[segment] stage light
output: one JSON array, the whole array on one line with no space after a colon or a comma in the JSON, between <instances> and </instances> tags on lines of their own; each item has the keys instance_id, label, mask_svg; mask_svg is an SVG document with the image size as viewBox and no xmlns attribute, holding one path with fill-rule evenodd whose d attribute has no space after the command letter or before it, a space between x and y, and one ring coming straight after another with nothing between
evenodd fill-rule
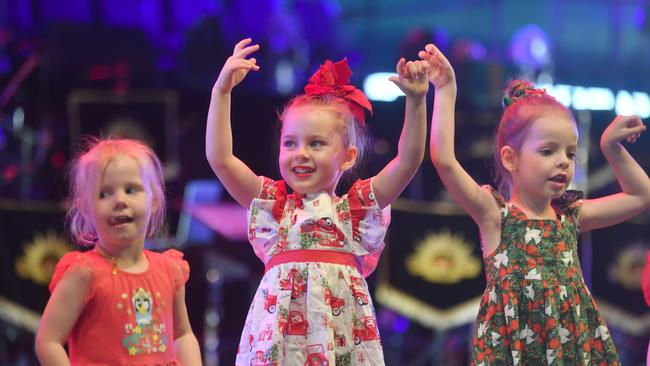
<instances>
[{"instance_id":1,"label":"stage light","mask_svg":"<svg viewBox=\"0 0 650 366\"><path fill-rule=\"evenodd\" d=\"M381 72L369 74L365 79L363 85L364 92L371 101L379 101L390 102L395 100L399 97L405 94L393 83L388 79L396 73Z\"/></svg>"},{"instance_id":2,"label":"stage light","mask_svg":"<svg viewBox=\"0 0 650 366\"><path fill-rule=\"evenodd\" d=\"M528 68L539 69L549 64L551 60L551 42L549 37L544 30L534 24L529 24L516 31L510 43L510 51L513 62L521 67Z\"/></svg>"},{"instance_id":3,"label":"stage light","mask_svg":"<svg viewBox=\"0 0 650 366\"><path fill-rule=\"evenodd\" d=\"M632 93L635 102L636 108L636 113L642 118L646 118L650 117L650 97L647 93L637 92Z\"/></svg>"},{"instance_id":4,"label":"stage light","mask_svg":"<svg viewBox=\"0 0 650 366\"><path fill-rule=\"evenodd\" d=\"M579 110L609 110L614 109L615 103L614 93L609 89L605 88L589 87L588 88L582 87L574 87L572 96L574 109Z\"/></svg>"}]
</instances>

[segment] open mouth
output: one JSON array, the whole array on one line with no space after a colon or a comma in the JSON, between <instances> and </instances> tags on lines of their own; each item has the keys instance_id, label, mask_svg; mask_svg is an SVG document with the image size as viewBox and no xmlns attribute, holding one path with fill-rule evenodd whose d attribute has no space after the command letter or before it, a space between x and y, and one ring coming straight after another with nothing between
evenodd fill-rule
<instances>
[{"instance_id":1,"label":"open mouth","mask_svg":"<svg viewBox=\"0 0 650 366\"><path fill-rule=\"evenodd\" d=\"M550 178L550 181L557 183L563 184L567 183L568 178L567 175L563 174L559 174Z\"/></svg>"},{"instance_id":2,"label":"open mouth","mask_svg":"<svg viewBox=\"0 0 650 366\"><path fill-rule=\"evenodd\" d=\"M118 226L124 224L133 222L133 218L125 215L120 215L122 216L118 216L111 218L108 223L112 226Z\"/></svg>"},{"instance_id":3,"label":"open mouth","mask_svg":"<svg viewBox=\"0 0 650 366\"><path fill-rule=\"evenodd\" d=\"M293 167L292 170L296 175L301 176L307 175L312 173L315 172L315 169L310 167L300 166L296 166L298 167Z\"/></svg>"}]
</instances>

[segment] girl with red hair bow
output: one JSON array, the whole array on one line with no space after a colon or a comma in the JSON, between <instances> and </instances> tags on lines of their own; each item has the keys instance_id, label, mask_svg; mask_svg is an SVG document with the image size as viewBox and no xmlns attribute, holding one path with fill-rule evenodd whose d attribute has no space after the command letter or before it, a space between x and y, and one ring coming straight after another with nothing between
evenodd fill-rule
<instances>
[{"instance_id":1,"label":"girl with red hair bow","mask_svg":"<svg viewBox=\"0 0 650 366\"><path fill-rule=\"evenodd\" d=\"M249 208L249 239L257 256L265 263L266 270L248 312L236 359L236 365L265 364L290 365L326 364L384 365L384 360L373 307L364 278L374 270L383 247L383 240L389 221L389 206L399 195L415 174L424 157L426 132L427 61L398 60L396 76L390 78L406 95L406 114L396 157L373 178L356 181L347 193L339 197L334 193L341 176L352 171L363 153L365 137L365 110L372 112L370 103L362 92L349 83L351 72L345 59L339 62L326 61L310 79L304 93L291 100L280 115L281 127L279 162L282 181L259 177L233 154L230 115L231 91L252 70L259 71L256 59L249 56L259 49L249 38L239 42L223 67L213 88L206 130L206 155L213 170L231 195L243 206Z\"/></svg>"}]
</instances>

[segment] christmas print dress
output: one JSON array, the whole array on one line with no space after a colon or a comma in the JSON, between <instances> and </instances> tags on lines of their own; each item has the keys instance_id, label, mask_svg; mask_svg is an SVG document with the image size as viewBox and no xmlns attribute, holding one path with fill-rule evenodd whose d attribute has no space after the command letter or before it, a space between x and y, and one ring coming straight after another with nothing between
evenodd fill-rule
<instances>
[{"instance_id":1,"label":"christmas print dress","mask_svg":"<svg viewBox=\"0 0 650 366\"><path fill-rule=\"evenodd\" d=\"M494 252L485 258L487 286L480 303L480 308L472 340L472 365L620 365L610 333L584 281L580 267L577 249L579 230L577 219L582 203L582 192L568 191L560 198L551 202L556 214L556 219L528 219L521 209L510 203L506 203L502 196L490 187L484 187L491 190L502 211L501 242Z\"/></svg>"},{"instance_id":2,"label":"christmas print dress","mask_svg":"<svg viewBox=\"0 0 650 366\"><path fill-rule=\"evenodd\" d=\"M364 277L373 271L384 246L383 242L389 219L389 207L381 210L374 197L371 180L358 180L343 197L334 197L325 192L304 195L287 193L285 183L261 177L263 181L260 196L252 201L249 212L249 239L256 254L266 266L266 271L257 290L249 310L240 341L236 362L237 366L348 365L384 365L383 354L373 306ZM351 258L353 263L339 263L325 259L333 256ZM287 254L298 260L272 262Z\"/></svg>"}]
</instances>

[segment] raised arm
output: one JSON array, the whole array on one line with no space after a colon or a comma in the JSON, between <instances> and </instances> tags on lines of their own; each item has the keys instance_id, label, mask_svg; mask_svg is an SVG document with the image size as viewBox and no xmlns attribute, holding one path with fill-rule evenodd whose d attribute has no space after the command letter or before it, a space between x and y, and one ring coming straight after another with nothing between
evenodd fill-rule
<instances>
[{"instance_id":1,"label":"raised arm","mask_svg":"<svg viewBox=\"0 0 650 366\"><path fill-rule=\"evenodd\" d=\"M260 70L255 58L245 59L251 54L259 49L259 45L250 45L252 39L248 38L243 40L236 44L232 55L227 60L223 67L217 80L213 86L208 114L206 130L206 156L211 167L223 185L238 203L245 207L249 206L251 202L259 193L261 189L261 182L245 163L233 155L232 144L231 117L231 90L242 81L250 70Z\"/></svg>"},{"instance_id":2,"label":"raised arm","mask_svg":"<svg viewBox=\"0 0 650 366\"><path fill-rule=\"evenodd\" d=\"M423 61L407 61L403 58L398 61L396 68L398 75L390 78L406 95L406 102L404 124L399 140L397 156L388 163L373 179L373 188L378 204L383 208L395 200L414 176L423 160L426 142L426 94L428 90L428 85L426 74L429 64Z\"/></svg>"},{"instance_id":3,"label":"raised arm","mask_svg":"<svg viewBox=\"0 0 650 366\"><path fill-rule=\"evenodd\" d=\"M481 230L482 234L486 233L487 225L500 225L499 209L496 202L489 192L481 188L475 181L464 169L456 159L454 148L454 137L455 129L454 112L457 89L453 68L443 54L433 44L428 44L424 51L420 51L419 56L430 63L429 78L435 89L434 104L431 124L430 147L430 155L433 163L444 185L455 200L474 220Z\"/></svg>"},{"instance_id":4,"label":"raised arm","mask_svg":"<svg viewBox=\"0 0 650 366\"><path fill-rule=\"evenodd\" d=\"M89 290L91 279L91 271L86 268L75 268L68 270L56 287L47 304L40 323L35 342L35 349L40 364L44 366L53 365L53 366L70 365L70 361L64 347L66 342L84 307L84 300Z\"/></svg>"},{"instance_id":5,"label":"raised arm","mask_svg":"<svg viewBox=\"0 0 650 366\"><path fill-rule=\"evenodd\" d=\"M583 231L610 226L634 217L650 207L650 179L643 169L622 145L623 139L633 144L647 128L638 116L617 116L603 133L600 144L601 149L623 192L600 198L585 200L579 219L580 224Z\"/></svg>"}]
</instances>

